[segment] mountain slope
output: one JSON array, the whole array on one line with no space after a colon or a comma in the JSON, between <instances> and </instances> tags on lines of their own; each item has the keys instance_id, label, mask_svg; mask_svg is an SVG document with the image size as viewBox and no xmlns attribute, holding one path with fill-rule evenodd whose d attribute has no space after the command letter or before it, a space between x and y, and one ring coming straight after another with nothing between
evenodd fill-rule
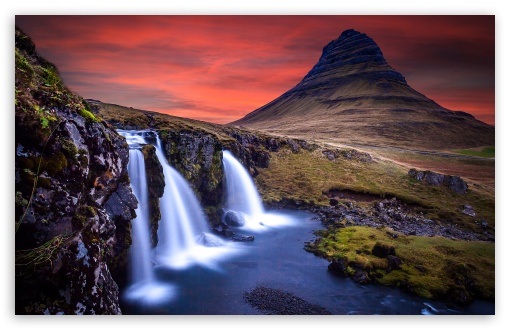
<instances>
[{"instance_id":1,"label":"mountain slope","mask_svg":"<svg viewBox=\"0 0 510 330\"><path fill-rule=\"evenodd\" d=\"M432 150L437 149L462 148L489 145L494 145L494 127L479 121L467 113L445 109L432 100L411 88L401 74L396 71L386 62L380 49L370 37L354 30L345 30L338 39L330 42L324 49L318 62L303 79L299 84L268 104L231 123L231 125L243 126L272 133L297 137L306 137L318 140L333 142L397 146Z\"/></svg>"}]
</instances>

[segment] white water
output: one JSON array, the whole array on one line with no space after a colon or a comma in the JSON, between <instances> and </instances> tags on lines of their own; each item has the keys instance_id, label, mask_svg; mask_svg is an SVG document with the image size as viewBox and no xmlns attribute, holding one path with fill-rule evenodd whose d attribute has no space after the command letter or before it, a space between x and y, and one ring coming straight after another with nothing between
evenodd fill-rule
<instances>
[{"instance_id":1,"label":"white water","mask_svg":"<svg viewBox=\"0 0 510 330\"><path fill-rule=\"evenodd\" d=\"M201 206L192 189L182 175L169 165L161 146L161 140L157 136L156 154L162 166L165 179L165 191L160 200L160 206L162 218L158 230L159 242L156 251L156 262L162 266L174 268L187 268L194 264L201 264L213 268L217 267L213 261L218 261L235 252L235 248L220 238L209 233L206 219Z\"/></svg>"},{"instance_id":2,"label":"white water","mask_svg":"<svg viewBox=\"0 0 510 330\"><path fill-rule=\"evenodd\" d=\"M281 226L291 224L292 220L287 217L278 216L273 214L265 213L261 198L253 181L249 173L245 168L235 157L230 151L223 150L223 162L224 174L226 185L226 208L244 214L245 222L244 228L254 230L262 230L269 226Z\"/></svg>"},{"instance_id":3,"label":"white water","mask_svg":"<svg viewBox=\"0 0 510 330\"><path fill-rule=\"evenodd\" d=\"M164 299L166 300L174 295L174 288L166 284L156 283L154 275L154 270L151 258L151 245L150 236L149 213L148 190L145 167L144 157L140 149L146 142L143 136L135 133L120 131L119 133L125 137L130 148L129 153L128 171L132 190L138 202L138 206L135 210L136 218L131 220L132 228L132 244L130 252L131 278L131 285L125 295L130 299L139 300L143 300L150 303L159 301Z\"/></svg>"},{"instance_id":4,"label":"white water","mask_svg":"<svg viewBox=\"0 0 510 330\"><path fill-rule=\"evenodd\" d=\"M130 175L132 190L138 201L138 207L135 211L137 217L131 221L133 232L131 254L131 262L132 282L137 283L153 281L154 277L150 255L151 246L150 242L148 196L144 158L142 152L138 149L129 149L129 156L128 171Z\"/></svg>"}]
</instances>

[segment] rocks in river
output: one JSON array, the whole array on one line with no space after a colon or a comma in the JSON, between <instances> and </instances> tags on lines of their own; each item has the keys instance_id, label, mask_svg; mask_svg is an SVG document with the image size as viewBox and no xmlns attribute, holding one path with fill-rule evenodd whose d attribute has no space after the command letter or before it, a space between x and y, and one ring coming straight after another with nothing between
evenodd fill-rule
<instances>
[{"instance_id":1,"label":"rocks in river","mask_svg":"<svg viewBox=\"0 0 510 330\"><path fill-rule=\"evenodd\" d=\"M424 180L431 185L438 186L442 185L446 186L451 190L457 193L461 194L465 194L468 188L467 183L463 179L458 176L454 176L446 175L441 174L430 171L419 171L415 169L411 169L408 171L408 175L420 181Z\"/></svg>"},{"instance_id":2,"label":"rocks in river","mask_svg":"<svg viewBox=\"0 0 510 330\"><path fill-rule=\"evenodd\" d=\"M245 222L245 220L243 214L239 212L231 211L233 210L228 210L224 215L222 220L225 225L235 227L240 227L244 226Z\"/></svg>"},{"instance_id":3,"label":"rocks in river","mask_svg":"<svg viewBox=\"0 0 510 330\"><path fill-rule=\"evenodd\" d=\"M367 272L367 271L360 269L356 269L354 274L352 275L352 279L356 282L362 284L368 284L372 281L371 280Z\"/></svg>"},{"instance_id":4,"label":"rocks in river","mask_svg":"<svg viewBox=\"0 0 510 330\"><path fill-rule=\"evenodd\" d=\"M348 267L348 263L349 261L347 257L342 257L332 261L328 266L328 270L336 275L343 277L347 277L348 276L347 271Z\"/></svg>"},{"instance_id":5,"label":"rocks in river","mask_svg":"<svg viewBox=\"0 0 510 330\"><path fill-rule=\"evenodd\" d=\"M233 241L247 242L254 241L255 237L252 235L245 235L235 234L230 237Z\"/></svg>"},{"instance_id":6,"label":"rocks in river","mask_svg":"<svg viewBox=\"0 0 510 330\"><path fill-rule=\"evenodd\" d=\"M319 305L308 302L288 292L277 289L270 288L262 286L259 286L249 292L244 292L244 300L247 302L253 307L268 315L330 315L331 312Z\"/></svg>"},{"instance_id":7,"label":"rocks in river","mask_svg":"<svg viewBox=\"0 0 510 330\"><path fill-rule=\"evenodd\" d=\"M218 237L214 235L207 233L201 233L197 238L197 243L207 247L214 247L221 246L223 245L223 241Z\"/></svg>"}]
</instances>

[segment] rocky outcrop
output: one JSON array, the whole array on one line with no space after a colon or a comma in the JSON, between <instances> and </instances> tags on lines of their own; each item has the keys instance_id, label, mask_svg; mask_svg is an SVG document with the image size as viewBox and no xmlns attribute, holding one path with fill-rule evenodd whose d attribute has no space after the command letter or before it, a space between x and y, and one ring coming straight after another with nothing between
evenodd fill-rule
<instances>
[{"instance_id":1,"label":"rocky outcrop","mask_svg":"<svg viewBox=\"0 0 510 330\"><path fill-rule=\"evenodd\" d=\"M16 314L120 314L119 289L112 273L124 273L127 251L131 244L130 221L134 216L137 202L131 191L127 172L128 150L125 140L92 113L83 100L63 86L56 68L38 55L32 42L22 31L16 29L16 110L15 114L16 144L15 169L16 211L15 216L16 232L15 237L16 259Z\"/></svg>"},{"instance_id":2,"label":"rocky outcrop","mask_svg":"<svg viewBox=\"0 0 510 330\"><path fill-rule=\"evenodd\" d=\"M223 174L221 156L222 146L218 139L214 136L197 130L161 130L159 134L169 164L182 174L192 187L198 197L202 202L204 207L213 205L217 205L221 202Z\"/></svg>"},{"instance_id":3,"label":"rocky outcrop","mask_svg":"<svg viewBox=\"0 0 510 330\"><path fill-rule=\"evenodd\" d=\"M165 183L165 179L162 166L157 157L155 145L150 144L142 146L142 151L144 158L146 172L146 176L148 188L149 209L151 240L152 247L157 246L158 240L157 232L159 225L159 220L161 219L160 200L164 193Z\"/></svg>"},{"instance_id":4,"label":"rocky outcrop","mask_svg":"<svg viewBox=\"0 0 510 330\"><path fill-rule=\"evenodd\" d=\"M444 175L430 171L419 171L415 169L410 169L407 174L419 181L424 181L431 185L438 186L442 185L447 187L451 190L455 192L460 194L464 194L467 192L468 186L466 182L461 178L457 176Z\"/></svg>"},{"instance_id":5,"label":"rocky outcrop","mask_svg":"<svg viewBox=\"0 0 510 330\"><path fill-rule=\"evenodd\" d=\"M357 206L349 202L339 204L335 206L316 206L309 208L316 214L316 218L329 227L336 228L340 228L348 226L367 226L377 228L386 227L403 234L417 236L440 236L452 239L494 241L495 237L485 221L480 220L481 231L476 233L471 230L464 230L459 228L453 224L441 224L428 218L422 214L416 213L411 210L409 206L396 198L392 198L373 203L368 207ZM390 235L399 235L389 232L387 233Z\"/></svg>"}]
</instances>

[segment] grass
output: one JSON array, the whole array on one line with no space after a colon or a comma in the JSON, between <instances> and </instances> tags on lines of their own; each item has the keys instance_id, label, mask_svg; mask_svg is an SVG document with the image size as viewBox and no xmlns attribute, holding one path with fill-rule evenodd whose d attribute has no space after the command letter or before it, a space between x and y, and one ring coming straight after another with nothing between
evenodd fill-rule
<instances>
[{"instance_id":1,"label":"grass","mask_svg":"<svg viewBox=\"0 0 510 330\"><path fill-rule=\"evenodd\" d=\"M326 194L331 190L349 190L354 192L367 193L384 197L394 196L409 204L419 207L425 212L429 218L446 223L454 223L462 227L472 230L478 230L473 218L461 213L462 207L465 203L473 206L478 217L483 217L491 227L495 225L495 199L492 192L472 186L466 194L458 194L443 186L436 187L416 180L407 175L408 168L388 160L378 160L367 163L340 157L332 161L323 156L319 150L312 152L302 150L296 154L284 149L276 153L272 153L269 167L265 169L259 169L260 174L256 178L256 182L264 200L268 202L281 201L287 199L317 204L328 205L329 199Z\"/></svg>"},{"instance_id":2,"label":"grass","mask_svg":"<svg viewBox=\"0 0 510 330\"><path fill-rule=\"evenodd\" d=\"M495 156L495 147L485 147L481 148L477 148L460 150L455 150L452 152L457 153L463 155L479 157L490 158L494 158Z\"/></svg>"},{"instance_id":3,"label":"grass","mask_svg":"<svg viewBox=\"0 0 510 330\"><path fill-rule=\"evenodd\" d=\"M403 150L399 150L380 148L365 147L356 147L362 151L367 152L380 158L389 160L410 168L416 168L422 170L429 170L450 175L456 175L468 180L478 185L484 189L494 194L495 180L495 160L491 159L472 159L457 157L452 157L430 154L422 154L415 152Z\"/></svg>"},{"instance_id":4,"label":"grass","mask_svg":"<svg viewBox=\"0 0 510 330\"><path fill-rule=\"evenodd\" d=\"M356 264L370 270L375 281L380 284L400 287L426 298L441 298L455 290L464 290L474 297L493 300L495 296L495 245L487 242L472 242L451 240L440 237L425 237L400 235L395 239L387 233L394 233L387 228L354 227L347 227L342 229L318 231L321 238L309 245L307 249L329 260L345 257L349 260L351 266ZM395 247L395 253L403 262L400 270L394 270L388 273L386 259L377 257L370 253L376 243L389 245ZM347 272L353 272L351 267Z\"/></svg>"}]
</instances>

